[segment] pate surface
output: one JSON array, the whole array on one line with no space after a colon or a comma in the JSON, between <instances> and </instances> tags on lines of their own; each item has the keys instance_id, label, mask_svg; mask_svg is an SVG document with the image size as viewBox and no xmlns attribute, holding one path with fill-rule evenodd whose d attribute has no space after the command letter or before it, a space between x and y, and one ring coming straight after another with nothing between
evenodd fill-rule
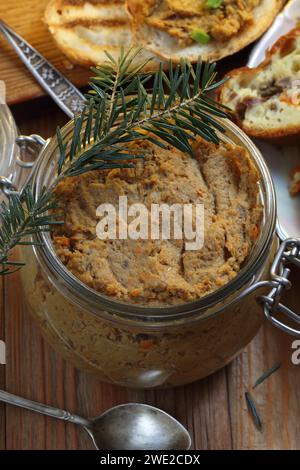
<instances>
[{"instance_id":1,"label":"pate surface","mask_svg":"<svg viewBox=\"0 0 300 470\"><path fill-rule=\"evenodd\" d=\"M88 286L104 294L126 302L150 305L172 305L200 298L226 284L236 276L250 252L258 233L261 211L258 201L257 173L251 162L247 153L242 147L223 144L219 146L199 141L195 149L195 159L173 148L164 150L147 141L137 143L137 151L145 153L145 160L137 162L134 169L116 169L108 171L96 171L63 180L56 190L64 213L64 225L56 227L53 236L54 246L61 260L72 273ZM204 247L196 251L185 251L185 240L100 240L96 234L97 217L96 210L100 204L109 202L117 207L121 195L127 195L129 205L138 202L150 208L151 204L204 203Z\"/></svg>"},{"instance_id":2,"label":"pate surface","mask_svg":"<svg viewBox=\"0 0 300 470\"><path fill-rule=\"evenodd\" d=\"M214 39L221 42L225 42L253 23L253 10L260 4L260 0L223 0L221 4L218 8L209 8L206 1L192 0L147 0L143 5L146 15L145 19L146 23L153 27L166 32L177 39L181 45L185 46L192 43L191 33L199 28L206 32Z\"/></svg>"}]
</instances>

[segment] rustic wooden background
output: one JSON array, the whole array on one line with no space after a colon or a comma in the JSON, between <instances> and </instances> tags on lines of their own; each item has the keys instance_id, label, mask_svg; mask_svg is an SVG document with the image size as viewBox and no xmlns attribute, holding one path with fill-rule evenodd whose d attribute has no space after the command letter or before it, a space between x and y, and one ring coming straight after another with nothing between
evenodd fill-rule
<instances>
[{"instance_id":1,"label":"rustic wooden background","mask_svg":"<svg viewBox=\"0 0 300 470\"><path fill-rule=\"evenodd\" d=\"M89 76L89 71L85 68L73 65L60 51L48 30L47 26L42 20L48 0L0 0L0 18L6 23L49 60L55 66L77 86L81 86L86 84ZM30 74L16 55L12 47L2 38L0 40L0 62L1 80L5 80L7 87L7 101L10 103L18 103L22 101L44 95L43 91Z\"/></svg>"},{"instance_id":2,"label":"rustic wooden background","mask_svg":"<svg viewBox=\"0 0 300 470\"><path fill-rule=\"evenodd\" d=\"M0 338L7 342L7 365L0 365L0 387L16 394L73 411L84 416L96 416L113 405L133 401L140 401L158 406L175 416L190 430L194 449L300 449L300 366L291 365L292 338L266 323L244 352L227 367L205 380L180 388L157 391L136 391L103 384L94 376L77 370L62 360L43 340L40 333L24 307L19 278L17 274L5 279L1 297L0 326ZM74 426L6 405L0 405L0 449L92 449L90 441L83 431ZM47 98L12 109L22 134L39 133L45 137L52 135L57 125L64 123L66 119ZM248 413L244 397L245 390L251 387L260 374L278 361L282 361L283 367L255 390L254 395L264 424L262 432L257 431ZM300 310L299 293L300 275L294 278L296 287L289 297L289 301Z\"/></svg>"}]
</instances>

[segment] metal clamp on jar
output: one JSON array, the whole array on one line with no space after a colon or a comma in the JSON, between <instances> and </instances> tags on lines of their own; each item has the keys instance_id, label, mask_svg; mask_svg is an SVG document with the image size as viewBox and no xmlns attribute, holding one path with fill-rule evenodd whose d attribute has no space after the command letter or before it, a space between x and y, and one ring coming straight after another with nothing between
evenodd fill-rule
<instances>
[{"instance_id":1,"label":"metal clamp on jar","mask_svg":"<svg viewBox=\"0 0 300 470\"><path fill-rule=\"evenodd\" d=\"M296 336L300 336L300 330L293 328L277 318L276 315L281 313L282 314L298 324L300 323L300 316L289 308L280 302L281 298L285 291L293 287L289 278L291 271L289 266L294 265L300 269L300 239L291 239L293 238L283 240L273 262L271 269L271 275L272 281L270 282L272 288L268 294L261 297L261 300L265 316L273 324L286 332Z\"/></svg>"}]
</instances>

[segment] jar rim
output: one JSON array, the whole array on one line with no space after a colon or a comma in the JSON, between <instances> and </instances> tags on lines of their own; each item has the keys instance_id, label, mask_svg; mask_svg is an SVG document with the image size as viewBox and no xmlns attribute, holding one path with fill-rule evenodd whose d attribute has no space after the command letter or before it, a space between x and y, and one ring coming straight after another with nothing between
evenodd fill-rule
<instances>
[{"instance_id":1,"label":"jar rim","mask_svg":"<svg viewBox=\"0 0 300 470\"><path fill-rule=\"evenodd\" d=\"M93 313L101 316L102 311L99 312L99 307L104 310L124 319L158 323L176 321L212 307L231 295L251 280L261 267L269 253L269 248L273 240L276 227L276 198L272 178L261 153L248 136L232 122L226 119L219 119L226 131L234 137L234 141L247 149L258 171L261 185L261 196L263 200L263 206L265 222L258 239L252 248L251 252L243 267L233 279L215 291L201 298L185 303L174 305L151 306L134 304L113 299L87 286L67 269L56 253L49 233L43 232L35 236L37 243L33 248L36 258L50 277L54 275L61 281L54 286L62 291L63 295L72 296L71 301L84 308L88 307ZM45 170L50 161L50 173L54 167L53 155L58 152L57 140L53 137L43 149L33 176L33 183L36 198L44 185ZM72 130L73 125L71 120L62 130L62 136L66 141Z\"/></svg>"},{"instance_id":2,"label":"jar rim","mask_svg":"<svg viewBox=\"0 0 300 470\"><path fill-rule=\"evenodd\" d=\"M0 104L0 175L5 177L9 179L14 184L16 184L18 175L21 169L17 166L18 148L16 144L17 132L17 127L13 116L9 108L6 104Z\"/></svg>"}]
</instances>

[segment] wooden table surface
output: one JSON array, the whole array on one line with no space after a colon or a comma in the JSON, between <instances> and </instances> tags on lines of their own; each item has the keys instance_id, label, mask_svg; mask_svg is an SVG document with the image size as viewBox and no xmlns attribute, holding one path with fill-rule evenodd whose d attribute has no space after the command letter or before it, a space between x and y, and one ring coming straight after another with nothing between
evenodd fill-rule
<instances>
[{"instance_id":1,"label":"wooden table surface","mask_svg":"<svg viewBox=\"0 0 300 470\"><path fill-rule=\"evenodd\" d=\"M95 376L77 370L60 358L44 341L38 329L24 307L19 275L5 278L1 299L0 326L0 339L5 340L7 347L7 365L0 365L0 387L10 392L88 416L98 415L108 408L121 403L136 401L148 403L160 407L180 420L190 430L194 449L300 449L300 366L291 364L292 344L294 339L266 323L245 351L227 367L208 378L188 386L158 391L135 391L101 383ZM91 443L83 431L74 426L10 406L0 405L0 449L92 449ZM67 120L47 98L40 101L24 104L14 109L15 117L22 133L39 133L45 137L52 135L57 125ZM248 413L244 397L245 390L251 387L260 374L278 361L282 362L282 368L256 389L253 393L263 420L263 431L259 432L255 427ZM296 288L289 296L289 301L300 310L299 295ZM294 283L300 287L300 277L294 276Z\"/></svg>"},{"instance_id":2,"label":"wooden table surface","mask_svg":"<svg viewBox=\"0 0 300 470\"><path fill-rule=\"evenodd\" d=\"M72 64L58 48L43 19L45 10L48 0L13 0L15 1L0 0L0 18L18 34L21 36L35 48L77 86L82 86L87 84L90 73L88 69ZM45 93L18 57L12 47L2 35L0 35L0 62L1 80L5 81L7 89L7 102L13 104L44 95Z\"/></svg>"}]
</instances>

